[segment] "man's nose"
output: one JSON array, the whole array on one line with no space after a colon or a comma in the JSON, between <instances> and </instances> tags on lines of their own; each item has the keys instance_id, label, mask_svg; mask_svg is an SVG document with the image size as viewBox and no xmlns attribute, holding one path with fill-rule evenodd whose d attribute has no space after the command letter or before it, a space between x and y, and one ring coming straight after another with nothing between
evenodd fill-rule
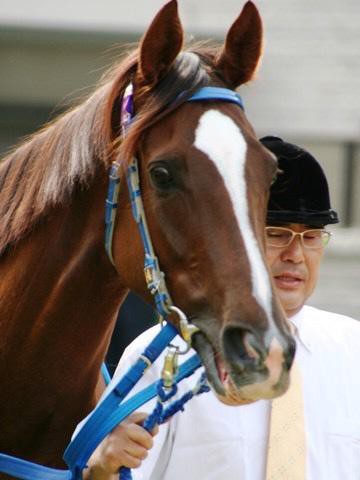
<instances>
[{"instance_id":1,"label":"man's nose","mask_svg":"<svg viewBox=\"0 0 360 480\"><path fill-rule=\"evenodd\" d=\"M304 247L302 243L300 235L296 235L288 246L284 248L283 253L282 251L281 259L284 261L291 261L295 263L299 263L303 261L304 259Z\"/></svg>"}]
</instances>

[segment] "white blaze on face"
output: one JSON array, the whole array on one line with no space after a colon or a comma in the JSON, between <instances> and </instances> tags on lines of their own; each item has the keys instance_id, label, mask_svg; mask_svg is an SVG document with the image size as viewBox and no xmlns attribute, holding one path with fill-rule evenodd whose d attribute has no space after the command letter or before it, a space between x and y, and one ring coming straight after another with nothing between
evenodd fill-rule
<instances>
[{"instance_id":1,"label":"white blaze on face","mask_svg":"<svg viewBox=\"0 0 360 480\"><path fill-rule=\"evenodd\" d=\"M207 155L215 165L221 176L228 191L241 234L243 238L251 269L252 285L252 293L271 321L272 317L271 290L268 275L254 234L250 223L248 207L245 174L245 169L247 145L240 129L231 118L216 110L209 110L200 117L198 126L195 133L195 147Z\"/></svg>"}]
</instances>

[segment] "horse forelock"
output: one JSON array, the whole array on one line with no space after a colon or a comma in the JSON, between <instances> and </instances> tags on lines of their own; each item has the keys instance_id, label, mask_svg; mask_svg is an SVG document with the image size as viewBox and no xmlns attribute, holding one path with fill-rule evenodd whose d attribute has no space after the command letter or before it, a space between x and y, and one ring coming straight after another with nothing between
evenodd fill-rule
<instances>
[{"instance_id":1,"label":"horse forelock","mask_svg":"<svg viewBox=\"0 0 360 480\"><path fill-rule=\"evenodd\" d=\"M155 123L173 111L188 98L198 89L206 85L221 83L215 73L211 76L212 66L217 51L216 47L207 46L203 43L196 43L187 50L180 53L173 65L164 77L151 91L147 86L143 87L141 85L136 89L135 96L135 118L126 138L121 141L119 156L128 161L135 155L141 140L143 134Z\"/></svg>"}]
</instances>

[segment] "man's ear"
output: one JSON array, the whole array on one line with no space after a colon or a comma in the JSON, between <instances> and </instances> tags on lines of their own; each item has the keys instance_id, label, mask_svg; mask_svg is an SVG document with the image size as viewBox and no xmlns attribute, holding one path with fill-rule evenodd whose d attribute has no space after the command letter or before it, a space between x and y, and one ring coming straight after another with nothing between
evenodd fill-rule
<instances>
[{"instance_id":1,"label":"man's ear","mask_svg":"<svg viewBox=\"0 0 360 480\"><path fill-rule=\"evenodd\" d=\"M179 18L178 11L177 0L172 0L164 5L152 22L150 26L144 35L140 45L139 64L137 75L140 83L151 87L158 83L161 79L169 70L177 56L181 50L183 41L183 29Z\"/></svg>"},{"instance_id":2,"label":"man's ear","mask_svg":"<svg viewBox=\"0 0 360 480\"><path fill-rule=\"evenodd\" d=\"M220 53L216 62L216 68L219 72L224 80L233 88L234 88L250 80L253 76L258 65L262 50L263 36L262 22L258 10L252 2L248 1L244 6L239 16L232 25L227 34L225 43Z\"/></svg>"}]
</instances>

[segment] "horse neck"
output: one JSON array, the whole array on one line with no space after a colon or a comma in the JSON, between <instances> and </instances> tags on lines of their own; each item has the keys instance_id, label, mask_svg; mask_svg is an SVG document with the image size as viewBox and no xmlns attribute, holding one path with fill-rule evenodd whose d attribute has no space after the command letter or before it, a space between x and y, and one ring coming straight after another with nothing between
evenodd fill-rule
<instances>
[{"instance_id":1,"label":"horse neck","mask_svg":"<svg viewBox=\"0 0 360 480\"><path fill-rule=\"evenodd\" d=\"M85 192L75 192L69 205L56 207L35 227L32 233L7 252L0 262L0 275L2 279L0 287L0 312L1 325L0 366L3 393L0 400L1 438L0 449L50 464L57 463L76 423L93 407L99 394L99 370L106 351L119 305L126 291L118 282L116 273L106 255L103 244L104 228L103 207L106 194L106 178L97 178L90 189ZM52 456L46 458L47 444L51 446ZM42 452L40 456L35 452L37 445Z\"/></svg>"}]
</instances>

